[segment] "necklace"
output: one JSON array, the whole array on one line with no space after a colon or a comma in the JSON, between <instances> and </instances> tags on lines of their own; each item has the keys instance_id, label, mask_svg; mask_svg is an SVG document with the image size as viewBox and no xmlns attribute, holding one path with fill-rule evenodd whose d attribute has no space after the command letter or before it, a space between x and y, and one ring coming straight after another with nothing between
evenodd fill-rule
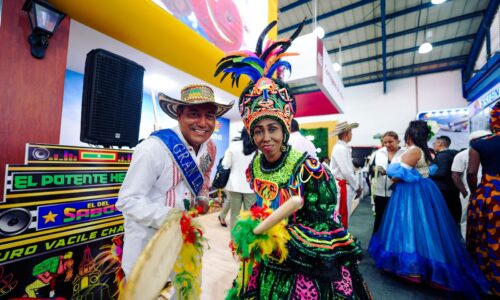
<instances>
[{"instance_id":1,"label":"necklace","mask_svg":"<svg viewBox=\"0 0 500 300\"><path fill-rule=\"evenodd\" d=\"M288 148L286 152L280 158L280 159L273 163L269 163L261 153L253 160L250 167L252 179L257 178L262 179L276 183L280 188L285 186L289 180L298 170L300 166L306 159L307 155L299 152L294 151Z\"/></svg>"}]
</instances>

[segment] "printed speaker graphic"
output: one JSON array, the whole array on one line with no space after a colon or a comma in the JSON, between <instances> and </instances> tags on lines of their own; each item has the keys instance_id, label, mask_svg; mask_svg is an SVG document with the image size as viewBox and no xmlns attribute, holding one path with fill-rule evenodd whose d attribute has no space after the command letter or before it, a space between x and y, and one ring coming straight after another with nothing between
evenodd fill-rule
<instances>
[{"instance_id":1,"label":"printed speaker graphic","mask_svg":"<svg viewBox=\"0 0 500 300\"><path fill-rule=\"evenodd\" d=\"M29 226L31 222L32 218L30 212L24 209L20 208L15 208L5 211L0 214L0 236L10 236L18 234L24 232Z\"/></svg>"}]
</instances>

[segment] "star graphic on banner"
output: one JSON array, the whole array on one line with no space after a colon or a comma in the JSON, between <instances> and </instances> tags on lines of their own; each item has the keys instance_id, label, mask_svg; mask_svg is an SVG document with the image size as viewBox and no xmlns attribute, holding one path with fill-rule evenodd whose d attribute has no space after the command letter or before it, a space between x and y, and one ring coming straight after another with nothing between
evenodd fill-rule
<instances>
[{"instance_id":1,"label":"star graphic on banner","mask_svg":"<svg viewBox=\"0 0 500 300\"><path fill-rule=\"evenodd\" d=\"M47 224L49 222L55 222L56 215L57 216L59 215L57 214L53 214L52 211L48 211L50 212L47 215L43 216L42 216L45 220L44 224Z\"/></svg>"}]
</instances>

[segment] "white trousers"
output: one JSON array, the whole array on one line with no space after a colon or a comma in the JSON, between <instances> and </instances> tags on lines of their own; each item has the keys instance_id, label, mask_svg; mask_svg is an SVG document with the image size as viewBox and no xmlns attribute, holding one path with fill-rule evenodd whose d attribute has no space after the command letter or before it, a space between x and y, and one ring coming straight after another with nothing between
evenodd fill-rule
<instances>
[{"instance_id":1,"label":"white trousers","mask_svg":"<svg viewBox=\"0 0 500 300\"><path fill-rule=\"evenodd\" d=\"M460 224L460 228L462 235L464 238L465 239L466 232L467 218L467 212L469 201L470 194L466 197L464 198L460 192L460 199L462 207L462 214Z\"/></svg>"},{"instance_id":2,"label":"white trousers","mask_svg":"<svg viewBox=\"0 0 500 300\"><path fill-rule=\"evenodd\" d=\"M349 224L351 213L352 215L352 202L356 195L356 191L349 185L347 185L347 197L346 197L348 216L348 220L347 224ZM339 212L340 202L340 188L337 183L337 201L336 210L337 214Z\"/></svg>"},{"instance_id":3,"label":"white trousers","mask_svg":"<svg viewBox=\"0 0 500 300\"><path fill-rule=\"evenodd\" d=\"M352 207L353 199L354 199L356 195L356 191L349 185L347 185L347 205L349 217L349 220L352 213Z\"/></svg>"}]
</instances>

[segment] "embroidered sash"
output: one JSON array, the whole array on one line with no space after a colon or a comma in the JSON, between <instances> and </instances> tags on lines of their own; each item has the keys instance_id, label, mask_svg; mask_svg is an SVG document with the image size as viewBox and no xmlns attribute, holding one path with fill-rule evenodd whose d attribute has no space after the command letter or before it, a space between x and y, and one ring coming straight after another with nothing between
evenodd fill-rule
<instances>
[{"instance_id":1,"label":"embroidered sash","mask_svg":"<svg viewBox=\"0 0 500 300\"><path fill-rule=\"evenodd\" d=\"M173 158L176 165L181 171L182 176L188 184L189 189L194 195L198 195L202 188L203 184L203 176L186 146L174 131L170 129L164 129L152 133L151 136L162 141L171 157Z\"/></svg>"}]
</instances>

